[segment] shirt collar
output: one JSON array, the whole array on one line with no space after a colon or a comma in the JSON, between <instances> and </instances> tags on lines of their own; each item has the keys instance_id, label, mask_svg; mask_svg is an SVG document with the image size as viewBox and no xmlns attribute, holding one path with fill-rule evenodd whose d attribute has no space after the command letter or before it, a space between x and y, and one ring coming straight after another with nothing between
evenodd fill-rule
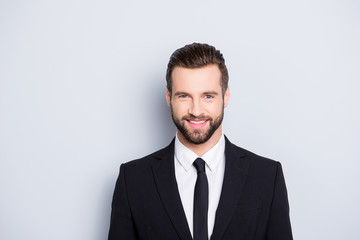
<instances>
[{"instance_id":1,"label":"shirt collar","mask_svg":"<svg viewBox=\"0 0 360 240\"><path fill-rule=\"evenodd\" d=\"M224 157L225 147L225 139L223 134L222 134L220 139L216 145L214 146L207 152L202 156L199 156L180 142L176 133L175 144L175 151L174 149L175 157L176 159L185 170L186 171L188 171L191 167L196 158L201 157L206 163L210 170L210 171L214 171L216 168L220 160Z\"/></svg>"}]
</instances>

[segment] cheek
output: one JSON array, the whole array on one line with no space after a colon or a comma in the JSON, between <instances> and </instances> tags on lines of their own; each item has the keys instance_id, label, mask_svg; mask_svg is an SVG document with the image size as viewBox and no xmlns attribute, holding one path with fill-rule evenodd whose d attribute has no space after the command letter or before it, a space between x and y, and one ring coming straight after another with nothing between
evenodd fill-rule
<instances>
[{"instance_id":1,"label":"cheek","mask_svg":"<svg viewBox=\"0 0 360 240\"><path fill-rule=\"evenodd\" d=\"M223 107L224 109L224 104L223 102L219 103L221 102L214 104L210 106L208 106L208 110L207 108L209 114L216 116L220 114L221 114Z\"/></svg>"},{"instance_id":2,"label":"cheek","mask_svg":"<svg viewBox=\"0 0 360 240\"><path fill-rule=\"evenodd\" d=\"M185 103L173 102L171 104L172 107L172 111L174 115L180 116L186 114L187 110L186 110L187 108Z\"/></svg>"}]
</instances>

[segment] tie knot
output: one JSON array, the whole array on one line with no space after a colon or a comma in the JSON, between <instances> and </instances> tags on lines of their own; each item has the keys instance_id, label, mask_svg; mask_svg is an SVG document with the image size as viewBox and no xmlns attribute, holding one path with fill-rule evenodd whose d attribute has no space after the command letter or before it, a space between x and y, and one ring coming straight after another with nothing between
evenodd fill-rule
<instances>
[{"instance_id":1,"label":"tie knot","mask_svg":"<svg viewBox=\"0 0 360 240\"><path fill-rule=\"evenodd\" d=\"M205 172L205 161L203 159L199 158L197 158L194 162L193 164L196 168L198 172Z\"/></svg>"}]
</instances>

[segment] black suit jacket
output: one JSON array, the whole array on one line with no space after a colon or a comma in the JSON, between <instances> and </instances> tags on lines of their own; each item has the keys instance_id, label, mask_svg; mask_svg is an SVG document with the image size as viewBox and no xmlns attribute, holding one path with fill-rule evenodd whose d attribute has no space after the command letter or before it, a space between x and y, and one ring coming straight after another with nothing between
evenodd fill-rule
<instances>
[{"instance_id":1,"label":"black suit jacket","mask_svg":"<svg viewBox=\"0 0 360 240\"><path fill-rule=\"evenodd\" d=\"M226 137L225 156L225 172L222 190L218 207L216 213L215 223L211 240L291 240L292 236L289 215L289 208L286 188L280 163L261 157L234 145ZM120 168L120 174L116 184L113 199L109 236L109 240L192 240L191 235L181 201L176 182L174 164L174 140L169 146L141 159L122 164Z\"/></svg>"}]
</instances>

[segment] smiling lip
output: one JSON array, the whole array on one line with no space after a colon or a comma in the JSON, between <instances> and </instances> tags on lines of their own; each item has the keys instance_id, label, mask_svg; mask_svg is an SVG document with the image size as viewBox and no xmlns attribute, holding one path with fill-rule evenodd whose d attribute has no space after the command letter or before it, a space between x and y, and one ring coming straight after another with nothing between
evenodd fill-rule
<instances>
[{"instance_id":1,"label":"smiling lip","mask_svg":"<svg viewBox=\"0 0 360 240\"><path fill-rule=\"evenodd\" d=\"M206 125L208 121L209 120L186 120L191 128L196 129L200 129L206 126Z\"/></svg>"}]
</instances>

